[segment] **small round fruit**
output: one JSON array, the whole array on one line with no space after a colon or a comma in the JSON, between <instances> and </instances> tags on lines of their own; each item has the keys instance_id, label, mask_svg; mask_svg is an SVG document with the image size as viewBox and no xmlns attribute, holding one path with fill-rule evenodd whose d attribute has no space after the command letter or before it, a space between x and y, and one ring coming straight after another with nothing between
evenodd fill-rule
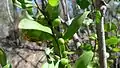
<instances>
[{"instance_id":1,"label":"small round fruit","mask_svg":"<svg viewBox=\"0 0 120 68\"><path fill-rule=\"evenodd\" d=\"M63 38L59 38L58 40L58 44L63 45L65 43Z\"/></svg>"},{"instance_id":2,"label":"small round fruit","mask_svg":"<svg viewBox=\"0 0 120 68\"><path fill-rule=\"evenodd\" d=\"M55 27L59 26L61 22L62 21L58 18L57 17L54 21L53 19L52 25Z\"/></svg>"},{"instance_id":3,"label":"small round fruit","mask_svg":"<svg viewBox=\"0 0 120 68\"><path fill-rule=\"evenodd\" d=\"M61 60L61 64L65 65L69 63L69 60L65 58L62 58Z\"/></svg>"}]
</instances>

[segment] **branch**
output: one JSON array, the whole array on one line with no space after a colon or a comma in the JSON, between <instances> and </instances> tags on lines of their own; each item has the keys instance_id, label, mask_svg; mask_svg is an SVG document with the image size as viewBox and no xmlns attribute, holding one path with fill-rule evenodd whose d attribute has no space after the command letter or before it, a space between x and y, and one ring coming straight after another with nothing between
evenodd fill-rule
<instances>
[{"instance_id":1,"label":"branch","mask_svg":"<svg viewBox=\"0 0 120 68\"><path fill-rule=\"evenodd\" d=\"M42 11L38 4L36 0L34 0L35 3L40 12L44 15L43 9Z\"/></svg>"},{"instance_id":2,"label":"branch","mask_svg":"<svg viewBox=\"0 0 120 68\"><path fill-rule=\"evenodd\" d=\"M45 13L45 7L46 7L44 3L44 0L42 0L42 9L40 9L39 5L38 5L36 0L34 0L38 8L38 10L42 12L42 14L46 17L44 18L48 21L48 25L49 24L52 31L52 38L53 36L55 43L56 41L58 51L60 51L60 46L59 48L60 45L58 43L56 35L55 35L53 27L51 23L50 17L47 13L46 11ZM60 52L58 53L61 58L60 54L61 56L61 53Z\"/></svg>"},{"instance_id":3,"label":"branch","mask_svg":"<svg viewBox=\"0 0 120 68\"><path fill-rule=\"evenodd\" d=\"M11 22L13 25L14 20L10 11L9 2L9 0L7 0L6 4L7 8L8 15Z\"/></svg>"},{"instance_id":4,"label":"branch","mask_svg":"<svg viewBox=\"0 0 120 68\"><path fill-rule=\"evenodd\" d=\"M102 14L101 21L101 22L96 24L97 35L98 37L98 41L99 49L98 47L99 52L99 56L100 68L107 68L107 63L106 50L105 38L104 25L104 19L106 18L104 18L106 10L106 8L108 7L104 6L104 4L103 0L97 0L96 3L96 8L100 10Z\"/></svg>"},{"instance_id":5,"label":"branch","mask_svg":"<svg viewBox=\"0 0 120 68\"><path fill-rule=\"evenodd\" d=\"M66 0L60 0L62 6L64 18L65 22L69 19L68 18L67 7Z\"/></svg>"}]
</instances>

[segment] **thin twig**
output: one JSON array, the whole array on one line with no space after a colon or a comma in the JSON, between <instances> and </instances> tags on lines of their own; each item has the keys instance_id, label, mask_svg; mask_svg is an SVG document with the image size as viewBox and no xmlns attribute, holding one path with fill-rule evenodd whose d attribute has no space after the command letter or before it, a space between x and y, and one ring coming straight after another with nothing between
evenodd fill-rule
<instances>
[{"instance_id":1,"label":"thin twig","mask_svg":"<svg viewBox=\"0 0 120 68\"><path fill-rule=\"evenodd\" d=\"M40 12L44 15L43 9L42 11L38 4L36 0L34 0L35 3Z\"/></svg>"},{"instance_id":2,"label":"thin twig","mask_svg":"<svg viewBox=\"0 0 120 68\"><path fill-rule=\"evenodd\" d=\"M66 0L60 0L62 6L64 18L65 22L69 19L66 18L68 18L67 13L67 9Z\"/></svg>"},{"instance_id":3,"label":"thin twig","mask_svg":"<svg viewBox=\"0 0 120 68\"><path fill-rule=\"evenodd\" d=\"M14 20L10 11L9 2L9 0L7 0L6 4L8 13L9 18L12 24L15 24L13 23L14 21Z\"/></svg>"},{"instance_id":4,"label":"thin twig","mask_svg":"<svg viewBox=\"0 0 120 68\"><path fill-rule=\"evenodd\" d=\"M53 36L52 34L52 36L54 39L58 47L58 52L59 50L60 51L60 49L59 45L60 46L58 43L57 39L53 30L53 25L52 27L51 20L48 18L50 18L48 14L46 14L48 13L44 11L45 7L44 1L42 0L42 11L39 6L40 5L38 5L36 0L34 0L38 8L38 10L42 12L45 17L45 18L48 22L48 24L49 24L52 31ZM60 54L61 53L59 51L59 54L60 56Z\"/></svg>"},{"instance_id":5,"label":"thin twig","mask_svg":"<svg viewBox=\"0 0 120 68\"><path fill-rule=\"evenodd\" d=\"M101 3L102 0L100 2L100 0L95 1L98 2L96 4L96 8L100 10L102 14L101 20L99 24L98 22L96 25L97 34L98 38L98 42L99 48L98 47L99 52L99 56L100 68L107 68L107 63L106 50L105 38L104 25L104 19L106 18L104 18L106 10L106 6L102 4L102 1Z\"/></svg>"}]
</instances>

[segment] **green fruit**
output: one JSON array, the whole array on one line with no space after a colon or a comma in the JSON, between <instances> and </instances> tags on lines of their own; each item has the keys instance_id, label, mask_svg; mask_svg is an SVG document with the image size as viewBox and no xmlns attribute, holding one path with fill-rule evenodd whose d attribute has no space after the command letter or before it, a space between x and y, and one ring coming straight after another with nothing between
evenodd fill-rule
<instances>
[{"instance_id":1,"label":"green fruit","mask_svg":"<svg viewBox=\"0 0 120 68\"><path fill-rule=\"evenodd\" d=\"M52 25L55 27L59 26L61 24L61 20L59 18L55 18L57 19L53 20Z\"/></svg>"},{"instance_id":2,"label":"green fruit","mask_svg":"<svg viewBox=\"0 0 120 68\"><path fill-rule=\"evenodd\" d=\"M65 58L62 58L61 60L61 64L65 65L69 63L69 60Z\"/></svg>"},{"instance_id":3,"label":"green fruit","mask_svg":"<svg viewBox=\"0 0 120 68\"><path fill-rule=\"evenodd\" d=\"M59 38L58 41L59 46L60 50L61 55L60 53L61 57L64 57L65 59L66 55L65 53L64 55L65 47L64 43L65 43L63 38Z\"/></svg>"},{"instance_id":4,"label":"green fruit","mask_svg":"<svg viewBox=\"0 0 120 68\"><path fill-rule=\"evenodd\" d=\"M40 15L37 20L39 23L45 26L48 26L48 24L47 20L46 20L44 15Z\"/></svg>"},{"instance_id":5,"label":"green fruit","mask_svg":"<svg viewBox=\"0 0 120 68\"><path fill-rule=\"evenodd\" d=\"M63 38L59 38L58 40L58 44L63 45L65 43Z\"/></svg>"}]
</instances>

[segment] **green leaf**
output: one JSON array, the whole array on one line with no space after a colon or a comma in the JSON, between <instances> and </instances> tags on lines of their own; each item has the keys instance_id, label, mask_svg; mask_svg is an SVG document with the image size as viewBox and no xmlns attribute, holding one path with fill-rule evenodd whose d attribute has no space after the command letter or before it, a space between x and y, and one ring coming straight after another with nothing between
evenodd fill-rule
<instances>
[{"instance_id":1,"label":"green leaf","mask_svg":"<svg viewBox=\"0 0 120 68\"><path fill-rule=\"evenodd\" d=\"M97 34L93 34L91 35L90 35L89 39L94 40L98 39L97 38Z\"/></svg>"},{"instance_id":2,"label":"green leaf","mask_svg":"<svg viewBox=\"0 0 120 68\"><path fill-rule=\"evenodd\" d=\"M54 68L54 62L52 60L51 62L47 63L49 62L44 63L42 67L43 68Z\"/></svg>"},{"instance_id":3,"label":"green leaf","mask_svg":"<svg viewBox=\"0 0 120 68\"><path fill-rule=\"evenodd\" d=\"M71 64L67 64L66 67L67 68L72 68Z\"/></svg>"},{"instance_id":4,"label":"green leaf","mask_svg":"<svg viewBox=\"0 0 120 68\"><path fill-rule=\"evenodd\" d=\"M1 47L0 50L0 63L3 68L7 63L7 60L6 55L3 49Z\"/></svg>"},{"instance_id":5,"label":"green leaf","mask_svg":"<svg viewBox=\"0 0 120 68\"><path fill-rule=\"evenodd\" d=\"M27 4L32 4L32 0L25 0L23 1Z\"/></svg>"},{"instance_id":6,"label":"green leaf","mask_svg":"<svg viewBox=\"0 0 120 68\"><path fill-rule=\"evenodd\" d=\"M27 11L29 15L33 15L33 11L32 10L34 9L30 8L27 8Z\"/></svg>"},{"instance_id":7,"label":"green leaf","mask_svg":"<svg viewBox=\"0 0 120 68\"><path fill-rule=\"evenodd\" d=\"M91 51L84 51L83 53L75 63L75 68L87 68L88 65L92 59L93 55L93 52Z\"/></svg>"},{"instance_id":8,"label":"green leaf","mask_svg":"<svg viewBox=\"0 0 120 68\"><path fill-rule=\"evenodd\" d=\"M102 16L100 11L98 10L96 10L96 22L97 24L100 23L101 19L101 15Z\"/></svg>"},{"instance_id":9,"label":"green leaf","mask_svg":"<svg viewBox=\"0 0 120 68\"><path fill-rule=\"evenodd\" d=\"M88 68L93 68L93 64L91 63L89 63L87 67Z\"/></svg>"},{"instance_id":10,"label":"green leaf","mask_svg":"<svg viewBox=\"0 0 120 68\"><path fill-rule=\"evenodd\" d=\"M110 31L110 27L109 29L110 26L109 23L105 23L104 26L104 28L105 32L109 32Z\"/></svg>"},{"instance_id":11,"label":"green leaf","mask_svg":"<svg viewBox=\"0 0 120 68\"><path fill-rule=\"evenodd\" d=\"M26 4L26 5L27 8L31 8L35 5L31 4Z\"/></svg>"},{"instance_id":12,"label":"green leaf","mask_svg":"<svg viewBox=\"0 0 120 68\"><path fill-rule=\"evenodd\" d=\"M49 63L49 68L54 68L54 62L53 61Z\"/></svg>"},{"instance_id":13,"label":"green leaf","mask_svg":"<svg viewBox=\"0 0 120 68\"><path fill-rule=\"evenodd\" d=\"M26 7L25 0L17 0L21 3L21 6L24 10Z\"/></svg>"},{"instance_id":14,"label":"green leaf","mask_svg":"<svg viewBox=\"0 0 120 68\"><path fill-rule=\"evenodd\" d=\"M12 68L11 64L8 64L3 67L4 68Z\"/></svg>"},{"instance_id":15,"label":"green leaf","mask_svg":"<svg viewBox=\"0 0 120 68\"><path fill-rule=\"evenodd\" d=\"M59 68L59 66L60 60L58 60L55 64L54 66L54 61L44 63L42 67L43 68Z\"/></svg>"},{"instance_id":16,"label":"green leaf","mask_svg":"<svg viewBox=\"0 0 120 68\"><path fill-rule=\"evenodd\" d=\"M112 22L111 29L112 30L117 30L118 27L113 23Z\"/></svg>"},{"instance_id":17,"label":"green leaf","mask_svg":"<svg viewBox=\"0 0 120 68\"><path fill-rule=\"evenodd\" d=\"M106 40L106 44L109 45L116 45L119 41L119 39L117 37L113 36L114 37L110 37L110 38Z\"/></svg>"},{"instance_id":18,"label":"green leaf","mask_svg":"<svg viewBox=\"0 0 120 68\"><path fill-rule=\"evenodd\" d=\"M57 6L59 4L59 0L48 0L48 3L52 6Z\"/></svg>"},{"instance_id":19,"label":"green leaf","mask_svg":"<svg viewBox=\"0 0 120 68\"><path fill-rule=\"evenodd\" d=\"M35 21L28 19L25 18L21 20L18 26L19 29L28 29L39 30L47 33L52 34L52 32L50 28L42 25L38 23Z\"/></svg>"},{"instance_id":20,"label":"green leaf","mask_svg":"<svg viewBox=\"0 0 120 68\"><path fill-rule=\"evenodd\" d=\"M59 68L60 59L59 61L58 59L57 63L56 63L54 68Z\"/></svg>"},{"instance_id":21,"label":"green leaf","mask_svg":"<svg viewBox=\"0 0 120 68\"><path fill-rule=\"evenodd\" d=\"M91 44L86 43L80 47L83 48L81 49L88 51L92 50L92 48L93 48Z\"/></svg>"},{"instance_id":22,"label":"green leaf","mask_svg":"<svg viewBox=\"0 0 120 68\"><path fill-rule=\"evenodd\" d=\"M116 52L120 52L120 48L113 48L113 51Z\"/></svg>"},{"instance_id":23,"label":"green leaf","mask_svg":"<svg viewBox=\"0 0 120 68\"><path fill-rule=\"evenodd\" d=\"M24 11L25 14L24 18L31 19L29 20L34 20L30 14L29 15L28 11Z\"/></svg>"},{"instance_id":24,"label":"green leaf","mask_svg":"<svg viewBox=\"0 0 120 68\"><path fill-rule=\"evenodd\" d=\"M82 14L84 15L81 15L75 18L72 22L68 28L68 29L63 38L66 40L67 39L73 38L71 37L77 32L84 20L90 12L91 11L87 11Z\"/></svg>"},{"instance_id":25,"label":"green leaf","mask_svg":"<svg viewBox=\"0 0 120 68\"><path fill-rule=\"evenodd\" d=\"M26 40L34 42L41 41L53 40L53 39L52 35L38 30L26 30L22 29L22 37Z\"/></svg>"},{"instance_id":26,"label":"green leaf","mask_svg":"<svg viewBox=\"0 0 120 68\"><path fill-rule=\"evenodd\" d=\"M42 32L39 38L42 40L53 40L53 36L47 33L43 32Z\"/></svg>"},{"instance_id":27,"label":"green leaf","mask_svg":"<svg viewBox=\"0 0 120 68\"><path fill-rule=\"evenodd\" d=\"M49 66L47 62L43 64L42 68L50 68L47 66Z\"/></svg>"},{"instance_id":28,"label":"green leaf","mask_svg":"<svg viewBox=\"0 0 120 68\"><path fill-rule=\"evenodd\" d=\"M106 28L104 28L106 32L114 31L118 28L117 27L114 23L105 23L104 27Z\"/></svg>"},{"instance_id":29,"label":"green leaf","mask_svg":"<svg viewBox=\"0 0 120 68\"><path fill-rule=\"evenodd\" d=\"M14 5L20 8L22 8L22 5L19 1L15 0Z\"/></svg>"},{"instance_id":30,"label":"green leaf","mask_svg":"<svg viewBox=\"0 0 120 68\"><path fill-rule=\"evenodd\" d=\"M114 61L114 59L108 59L107 62L108 66L109 66L113 65Z\"/></svg>"},{"instance_id":31,"label":"green leaf","mask_svg":"<svg viewBox=\"0 0 120 68\"><path fill-rule=\"evenodd\" d=\"M75 54L75 52L69 51L64 51L65 54L70 54L68 55L72 54Z\"/></svg>"},{"instance_id":32,"label":"green leaf","mask_svg":"<svg viewBox=\"0 0 120 68\"><path fill-rule=\"evenodd\" d=\"M91 3L87 0L76 0L77 4L79 5L81 9L83 9L87 8L90 4Z\"/></svg>"}]
</instances>

